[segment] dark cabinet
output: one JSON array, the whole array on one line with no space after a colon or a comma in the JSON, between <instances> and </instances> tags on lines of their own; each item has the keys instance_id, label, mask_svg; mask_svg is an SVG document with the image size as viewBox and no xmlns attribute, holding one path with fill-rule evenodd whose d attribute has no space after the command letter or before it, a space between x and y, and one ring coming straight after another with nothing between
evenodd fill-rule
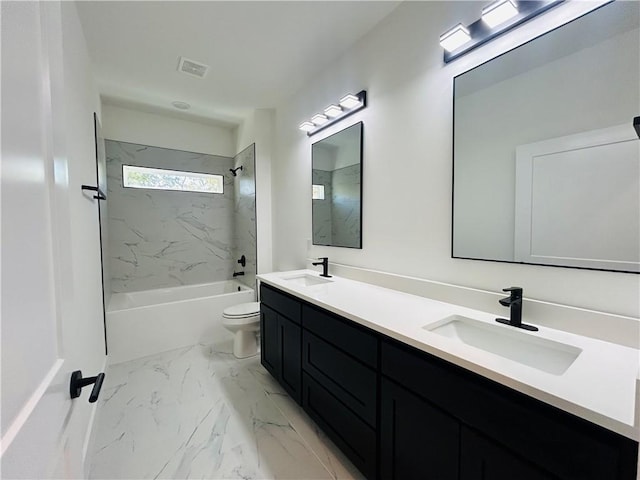
<instances>
[{"instance_id":1,"label":"dark cabinet","mask_svg":"<svg viewBox=\"0 0 640 480\"><path fill-rule=\"evenodd\" d=\"M262 284L261 289L261 363L282 386L297 403L301 403L302 384L301 375L301 329L299 325L300 319L300 303L293 299Z\"/></svg>"},{"instance_id":2,"label":"dark cabinet","mask_svg":"<svg viewBox=\"0 0 640 480\"><path fill-rule=\"evenodd\" d=\"M310 416L336 444L361 472L370 480L376 479L377 464L376 431L368 425L334 395L335 391L331 391L323 386L304 371L303 376L303 408Z\"/></svg>"},{"instance_id":3,"label":"dark cabinet","mask_svg":"<svg viewBox=\"0 0 640 480\"><path fill-rule=\"evenodd\" d=\"M290 395L299 403L301 403L301 345L301 328L297 325L284 317L279 317L281 370L281 383Z\"/></svg>"},{"instance_id":4,"label":"dark cabinet","mask_svg":"<svg viewBox=\"0 0 640 480\"><path fill-rule=\"evenodd\" d=\"M361 472L369 479L377 479L377 405L379 377L377 367L379 340L374 333L327 312L303 304L302 316L303 336L303 392L302 407L315 420Z\"/></svg>"},{"instance_id":5,"label":"dark cabinet","mask_svg":"<svg viewBox=\"0 0 640 480\"><path fill-rule=\"evenodd\" d=\"M381 367L384 387L390 383L385 378L392 379L414 395L411 401L408 392L401 395L394 389L391 398L404 398L403 417L421 419L428 406L432 406L460 425L459 458L459 480L544 479L585 480L635 480L638 444L631 440L435 357L394 341L387 340L382 343ZM426 444L435 436L450 437L452 430L449 422L432 422L430 430L426 430L424 419L407 424L405 430L389 419L399 406L389 406L390 396L384 388L381 415L381 442L390 446L396 442ZM383 467L398 459L383 451ZM414 476L409 471L404 478L446 478L425 474ZM385 467L393 473L394 467Z\"/></svg>"},{"instance_id":6,"label":"dark cabinet","mask_svg":"<svg viewBox=\"0 0 640 480\"><path fill-rule=\"evenodd\" d=\"M276 312L262 303L261 308L261 364L269 371L271 375L278 379L280 375L281 365L280 350L279 345L280 343L278 321L278 316Z\"/></svg>"},{"instance_id":7,"label":"dark cabinet","mask_svg":"<svg viewBox=\"0 0 640 480\"><path fill-rule=\"evenodd\" d=\"M387 480L406 480L417 479L458 480L459 450L459 422L420 397L384 378L381 387L380 456L381 462L380 466L381 478Z\"/></svg>"},{"instance_id":8,"label":"dark cabinet","mask_svg":"<svg viewBox=\"0 0 640 480\"><path fill-rule=\"evenodd\" d=\"M429 354L397 341L262 283L261 288L261 362L367 478L373 480L636 480L638 443L634 441Z\"/></svg>"},{"instance_id":9,"label":"dark cabinet","mask_svg":"<svg viewBox=\"0 0 640 480\"><path fill-rule=\"evenodd\" d=\"M493 441L478 433L463 427L461 434L460 480L553 480L559 478L548 473ZM524 452L526 456L529 452Z\"/></svg>"}]
</instances>

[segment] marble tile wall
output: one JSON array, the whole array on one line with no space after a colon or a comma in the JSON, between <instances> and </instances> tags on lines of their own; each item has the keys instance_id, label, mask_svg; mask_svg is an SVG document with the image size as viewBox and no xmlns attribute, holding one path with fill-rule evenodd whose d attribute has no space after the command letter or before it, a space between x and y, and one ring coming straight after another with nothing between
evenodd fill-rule
<instances>
[{"instance_id":1,"label":"marble tile wall","mask_svg":"<svg viewBox=\"0 0 640 480\"><path fill-rule=\"evenodd\" d=\"M312 183L325 186L325 200L313 200L312 206L313 212L313 243L317 245L327 245L351 247L358 247L361 229L360 188L361 177L359 164L349 166L331 171L312 169Z\"/></svg>"},{"instance_id":2,"label":"marble tile wall","mask_svg":"<svg viewBox=\"0 0 640 480\"><path fill-rule=\"evenodd\" d=\"M360 214L360 185L361 181L360 174L360 165L357 164L332 171L332 234L333 244L343 246L355 247L359 246L360 231L361 227Z\"/></svg>"},{"instance_id":3,"label":"marble tile wall","mask_svg":"<svg viewBox=\"0 0 640 480\"><path fill-rule=\"evenodd\" d=\"M242 166L242 170L237 170L237 176L233 177L234 185L234 238L232 252L235 260L234 267L237 272L244 271L244 275L235 278L251 288L255 288L257 264L256 215L255 144L252 144L234 157L234 169ZM237 262L243 254L247 260L244 268Z\"/></svg>"},{"instance_id":4,"label":"marble tile wall","mask_svg":"<svg viewBox=\"0 0 640 480\"><path fill-rule=\"evenodd\" d=\"M234 164L233 158L173 150L110 140L106 140L108 188L109 242L109 265L112 292L126 292L219 281L231 278L234 267L234 182L229 170ZM173 191L126 188L122 186L122 164L219 174L225 177L224 194L207 194Z\"/></svg>"},{"instance_id":5,"label":"marble tile wall","mask_svg":"<svg viewBox=\"0 0 640 480\"><path fill-rule=\"evenodd\" d=\"M331 181L332 172L318 169L312 169L312 183L315 185L324 185L325 198L312 200L313 245L332 245L332 223L331 212L332 196Z\"/></svg>"}]
</instances>

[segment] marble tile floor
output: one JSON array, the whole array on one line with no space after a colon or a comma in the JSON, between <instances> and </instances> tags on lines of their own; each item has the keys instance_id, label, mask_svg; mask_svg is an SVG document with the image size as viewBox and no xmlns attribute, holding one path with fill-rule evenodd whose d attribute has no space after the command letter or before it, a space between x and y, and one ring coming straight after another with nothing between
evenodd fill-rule
<instances>
[{"instance_id":1,"label":"marble tile floor","mask_svg":"<svg viewBox=\"0 0 640 480\"><path fill-rule=\"evenodd\" d=\"M207 346L198 345L109 366L100 397L92 451L89 478L100 479L359 479L363 477L316 425L284 391L260 364L258 356L241 360Z\"/></svg>"}]
</instances>

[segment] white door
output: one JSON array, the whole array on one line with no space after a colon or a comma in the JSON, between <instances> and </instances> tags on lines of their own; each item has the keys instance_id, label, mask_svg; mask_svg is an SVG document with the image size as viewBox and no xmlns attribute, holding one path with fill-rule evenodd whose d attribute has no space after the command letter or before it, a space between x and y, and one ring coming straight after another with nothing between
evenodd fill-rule
<instances>
[{"instance_id":1,"label":"white door","mask_svg":"<svg viewBox=\"0 0 640 480\"><path fill-rule=\"evenodd\" d=\"M87 402L87 388L77 400L70 400L69 389L70 371L81 369L86 376L95 375L96 371L85 371L81 343L74 329L74 304L79 295L72 286L77 280L72 248L71 214L74 203L70 200L74 185L69 184L70 170L66 147L68 143L64 105L65 101L62 12L60 4L45 2L0 2L2 82L1 87L1 263L1 458L2 478L83 478L86 434L93 405ZM86 228L97 228L97 211L95 224ZM101 322L100 318L84 320Z\"/></svg>"},{"instance_id":2,"label":"white door","mask_svg":"<svg viewBox=\"0 0 640 480\"><path fill-rule=\"evenodd\" d=\"M640 143L630 122L624 125L595 130L520 146L516 149L515 216L515 260L533 263L640 272Z\"/></svg>"}]
</instances>

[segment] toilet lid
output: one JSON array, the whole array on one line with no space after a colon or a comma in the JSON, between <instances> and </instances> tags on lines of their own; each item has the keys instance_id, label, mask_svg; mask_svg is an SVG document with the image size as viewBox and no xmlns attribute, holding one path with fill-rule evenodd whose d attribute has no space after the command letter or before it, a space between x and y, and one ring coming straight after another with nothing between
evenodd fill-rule
<instances>
[{"instance_id":1,"label":"toilet lid","mask_svg":"<svg viewBox=\"0 0 640 480\"><path fill-rule=\"evenodd\" d=\"M250 302L236 305L226 308L223 312L223 316L229 318L239 318L257 315L260 311L260 302Z\"/></svg>"}]
</instances>

